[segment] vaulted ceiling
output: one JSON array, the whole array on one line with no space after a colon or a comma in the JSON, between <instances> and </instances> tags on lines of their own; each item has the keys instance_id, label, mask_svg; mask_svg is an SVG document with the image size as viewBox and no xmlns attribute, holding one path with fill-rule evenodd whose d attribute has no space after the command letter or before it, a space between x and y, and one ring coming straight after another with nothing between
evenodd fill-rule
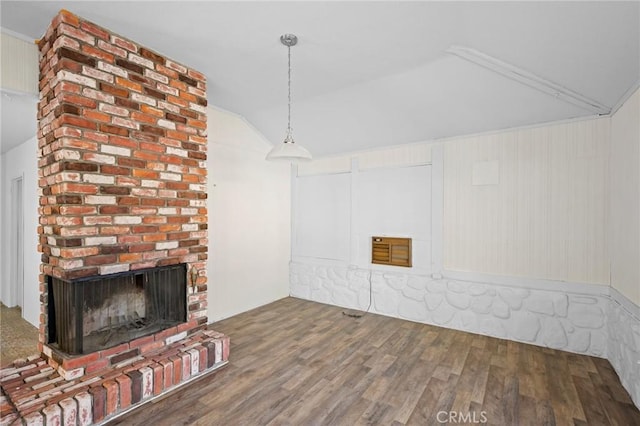
<instances>
[{"instance_id":1,"label":"vaulted ceiling","mask_svg":"<svg viewBox=\"0 0 640 426\"><path fill-rule=\"evenodd\" d=\"M206 73L210 104L240 114L274 144L283 140L286 127L287 75L287 49L278 40L282 33L295 33L300 41L292 50L293 80L293 123L295 139L317 156L434 139L587 116L613 109L640 80L640 2L332 2L191 2L1 1L1 27L32 39L38 39L61 7ZM531 74L601 106L599 110L570 102L454 54L460 48L472 50L495 61L515 67L518 73Z\"/></svg>"}]
</instances>

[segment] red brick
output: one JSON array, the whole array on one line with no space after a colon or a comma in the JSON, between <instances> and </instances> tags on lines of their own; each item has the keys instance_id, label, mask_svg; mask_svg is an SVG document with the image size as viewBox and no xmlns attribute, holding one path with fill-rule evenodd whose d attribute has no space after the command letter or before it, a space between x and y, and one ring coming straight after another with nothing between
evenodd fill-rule
<instances>
[{"instance_id":1,"label":"red brick","mask_svg":"<svg viewBox=\"0 0 640 426\"><path fill-rule=\"evenodd\" d=\"M115 87L104 83L100 83L100 89L105 92L108 93L112 94L118 97L125 98L129 96L129 91L124 89Z\"/></svg>"},{"instance_id":2,"label":"red brick","mask_svg":"<svg viewBox=\"0 0 640 426\"><path fill-rule=\"evenodd\" d=\"M142 260L142 254L140 253L122 253L124 254L120 254L118 258L119 262L124 263L129 263L136 262Z\"/></svg>"},{"instance_id":3,"label":"red brick","mask_svg":"<svg viewBox=\"0 0 640 426\"><path fill-rule=\"evenodd\" d=\"M53 22L56 26L60 22L64 22L69 24L77 28L79 25L79 17L65 9L61 9L56 17Z\"/></svg>"},{"instance_id":4,"label":"red brick","mask_svg":"<svg viewBox=\"0 0 640 426\"><path fill-rule=\"evenodd\" d=\"M119 386L119 406L120 410L128 408L131 404L131 393L132 387L131 389L132 384L131 380L128 376L123 374L116 377L115 379Z\"/></svg>"},{"instance_id":5,"label":"red brick","mask_svg":"<svg viewBox=\"0 0 640 426\"><path fill-rule=\"evenodd\" d=\"M127 374L131 380L131 403L135 404L142 400L143 387L142 389L143 383L142 376L143 376L141 372L137 370L128 371Z\"/></svg>"},{"instance_id":6,"label":"red brick","mask_svg":"<svg viewBox=\"0 0 640 426\"><path fill-rule=\"evenodd\" d=\"M164 117L164 112L161 110L150 106L145 104L142 104L140 108L142 112L162 118Z\"/></svg>"},{"instance_id":7,"label":"red brick","mask_svg":"<svg viewBox=\"0 0 640 426\"><path fill-rule=\"evenodd\" d=\"M134 140L129 138L125 138L116 136L109 136L109 142L110 144L124 147L132 148L134 149L138 147L138 143Z\"/></svg>"},{"instance_id":8,"label":"red brick","mask_svg":"<svg viewBox=\"0 0 640 426\"><path fill-rule=\"evenodd\" d=\"M170 388L173 384L174 375L173 372L173 363L168 360L161 360L158 362L162 365L163 371L163 388L166 389Z\"/></svg>"},{"instance_id":9,"label":"red brick","mask_svg":"<svg viewBox=\"0 0 640 426\"><path fill-rule=\"evenodd\" d=\"M106 124L100 124L100 131L111 134L122 136L127 136L129 135L129 131L128 129L110 125Z\"/></svg>"},{"instance_id":10,"label":"red brick","mask_svg":"<svg viewBox=\"0 0 640 426\"><path fill-rule=\"evenodd\" d=\"M110 116L107 114L91 110L84 110L82 114L84 117L91 120L98 121L106 123L110 122Z\"/></svg>"},{"instance_id":11,"label":"red brick","mask_svg":"<svg viewBox=\"0 0 640 426\"><path fill-rule=\"evenodd\" d=\"M140 352L141 354L145 354L151 352L156 351L164 346L165 346L164 341L155 341L151 343L150 343L140 346Z\"/></svg>"},{"instance_id":12,"label":"red brick","mask_svg":"<svg viewBox=\"0 0 640 426\"><path fill-rule=\"evenodd\" d=\"M91 121L77 117L69 115L63 115L58 119L60 125L69 125L88 129L93 130L97 130L97 124Z\"/></svg>"},{"instance_id":13,"label":"red brick","mask_svg":"<svg viewBox=\"0 0 640 426\"><path fill-rule=\"evenodd\" d=\"M100 371L108 367L109 365L109 360L106 358L101 358L103 359L98 359L98 360L87 365L85 369L85 374L89 374Z\"/></svg>"},{"instance_id":14,"label":"red brick","mask_svg":"<svg viewBox=\"0 0 640 426\"><path fill-rule=\"evenodd\" d=\"M223 352L222 357L223 361L228 361L230 353L230 337L225 335L222 339L223 343Z\"/></svg>"},{"instance_id":15,"label":"red brick","mask_svg":"<svg viewBox=\"0 0 640 426\"><path fill-rule=\"evenodd\" d=\"M102 50L94 47L90 45L83 44L81 49L85 53L95 58L98 58L110 63L113 63L115 58L113 54L105 52Z\"/></svg>"},{"instance_id":16,"label":"red brick","mask_svg":"<svg viewBox=\"0 0 640 426\"><path fill-rule=\"evenodd\" d=\"M119 387L115 380L109 380L104 382L103 386L106 391L106 414L107 416L111 415L115 413L118 407L118 398L119 394L118 389Z\"/></svg>"},{"instance_id":17,"label":"red brick","mask_svg":"<svg viewBox=\"0 0 640 426\"><path fill-rule=\"evenodd\" d=\"M137 348L146 344L151 343L155 340L154 339L153 336L146 336L141 338L140 338L130 341L129 344L130 348Z\"/></svg>"},{"instance_id":18,"label":"red brick","mask_svg":"<svg viewBox=\"0 0 640 426\"><path fill-rule=\"evenodd\" d=\"M158 120L159 119L155 116L136 112L134 112L130 115L132 119L137 121L138 122L143 122L151 124L156 124Z\"/></svg>"},{"instance_id":19,"label":"red brick","mask_svg":"<svg viewBox=\"0 0 640 426\"><path fill-rule=\"evenodd\" d=\"M83 366L86 366L91 363L99 359L99 353L95 352L90 354L63 360L62 366L65 370L69 370ZM86 256L87 254L83 255Z\"/></svg>"},{"instance_id":20,"label":"red brick","mask_svg":"<svg viewBox=\"0 0 640 426\"><path fill-rule=\"evenodd\" d=\"M173 365L173 384L176 385L182 382L182 359L180 356L176 355L169 358Z\"/></svg>"},{"instance_id":21,"label":"red brick","mask_svg":"<svg viewBox=\"0 0 640 426\"><path fill-rule=\"evenodd\" d=\"M154 364L150 367L153 369L153 395L157 395L161 394L164 388L164 376L163 378L164 369L162 365L158 364Z\"/></svg>"},{"instance_id":22,"label":"red brick","mask_svg":"<svg viewBox=\"0 0 640 426\"><path fill-rule=\"evenodd\" d=\"M137 83L135 83L127 79L119 77L116 77L116 83L121 86L134 91L138 92L142 92L142 85Z\"/></svg>"},{"instance_id":23,"label":"red brick","mask_svg":"<svg viewBox=\"0 0 640 426\"><path fill-rule=\"evenodd\" d=\"M90 388L88 392L92 395L93 401L92 408L93 406L93 422L97 423L104 419L106 414L106 389L103 387L98 385Z\"/></svg>"},{"instance_id":24,"label":"red brick","mask_svg":"<svg viewBox=\"0 0 640 426\"><path fill-rule=\"evenodd\" d=\"M105 40L109 40L109 33L103 29L89 22L85 21L84 21L80 23L80 28L89 33Z\"/></svg>"},{"instance_id":25,"label":"red brick","mask_svg":"<svg viewBox=\"0 0 640 426\"><path fill-rule=\"evenodd\" d=\"M207 369L208 351L206 347L204 346L200 346L196 348L199 352L199 371L201 372Z\"/></svg>"}]
</instances>

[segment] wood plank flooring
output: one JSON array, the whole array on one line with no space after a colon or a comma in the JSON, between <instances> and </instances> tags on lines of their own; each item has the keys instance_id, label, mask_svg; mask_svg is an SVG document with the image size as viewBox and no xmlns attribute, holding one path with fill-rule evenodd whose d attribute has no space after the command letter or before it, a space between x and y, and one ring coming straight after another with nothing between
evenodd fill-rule
<instances>
[{"instance_id":1,"label":"wood plank flooring","mask_svg":"<svg viewBox=\"0 0 640 426\"><path fill-rule=\"evenodd\" d=\"M485 419L488 425L640 425L640 414L607 360L585 356L370 314L357 319L344 316L340 308L292 298L286 298L215 324L211 327L232 337L230 364L220 370L116 420L112 424L141 425L418 425L447 424L449 412L457 413L449 424L477 424Z\"/></svg>"}]
</instances>

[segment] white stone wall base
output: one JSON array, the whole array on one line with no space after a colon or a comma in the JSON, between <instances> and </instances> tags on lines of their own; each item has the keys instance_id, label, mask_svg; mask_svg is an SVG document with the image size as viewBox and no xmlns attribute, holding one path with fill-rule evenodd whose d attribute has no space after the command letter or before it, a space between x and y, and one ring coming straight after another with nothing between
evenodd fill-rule
<instances>
[{"instance_id":1,"label":"white stone wall base","mask_svg":"<svg viewBox=\"0 0 640 426\"><path fill-rule=\"evenodd\" d=\"M581 294L572 292L510 287L505 285L482 283L391 272L373 271L355 268L292 262L290 269L290 288L292 296L353 309L366 310L369 304L371 287L371 306L368 311L378 314L556 349L609 359L635 403L640 408L640 320L607 292L610 287L603 287L603 294Z\"/></svg>"}]
</instances>

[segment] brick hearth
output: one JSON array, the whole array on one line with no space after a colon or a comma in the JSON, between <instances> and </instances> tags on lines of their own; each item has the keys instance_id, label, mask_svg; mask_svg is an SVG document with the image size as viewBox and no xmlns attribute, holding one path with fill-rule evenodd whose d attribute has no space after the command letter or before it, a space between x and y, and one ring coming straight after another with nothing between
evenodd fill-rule
<instances>
[{"instance_id":1,"label":"brick hearth","mask_svg":"<svg viewBox=\"0 0 640 426\"><path fill-rule=\"evenodd\" d=\"M38 43L40 51L40 96L38 120L40 208L39 249L42 253L40 283L41 305L38 356L17 362L0 372L3 423L33 419L35 424L55 424L55 418L70 420L74 416L84 424L99 422L199 375L225 364L229 353L229 338L206 329L207 283L206 136L206 82L203 74L62 9ZM197 282L187 281L187 321L157 333L94 352L75 356L63 353L48 342L48 276L68 280L185 263L187 271L197 270Z\"/></svg>"}]
</instances>

